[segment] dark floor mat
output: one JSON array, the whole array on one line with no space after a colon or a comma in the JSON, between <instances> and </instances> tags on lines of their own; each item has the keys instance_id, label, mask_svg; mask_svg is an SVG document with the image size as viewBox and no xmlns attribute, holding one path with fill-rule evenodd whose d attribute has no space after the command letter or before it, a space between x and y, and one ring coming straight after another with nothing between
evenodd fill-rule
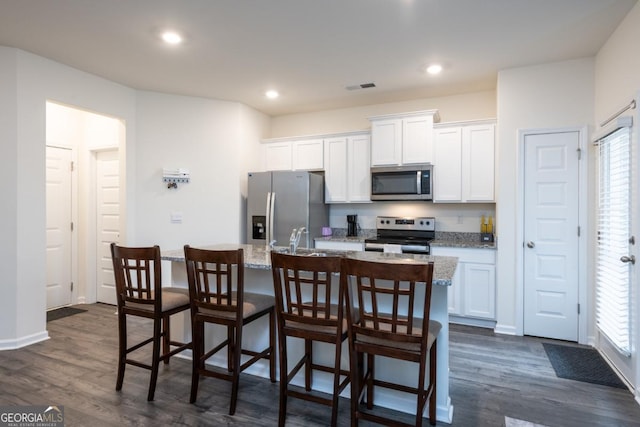
<instances>
[{"instance_id":1,"label":"dark floor mat","mask_svg":"<svg viewBox=\"0 0 640 427\"><path fill-rule=\"evenodd\" d=\"M66 317L70 316L87 311L86 309L81 309L74 307L62 307L62 308L51 310L47 312L47 322L60 319Z\"/></svg>"},{"instance_id":2,"label":"dark floor mat","mask_svg":"<svg viewBox=\"0 0 640 427\"><path fill-rule=\"evenodd\" d=\"M576 347L549 343L543 343L544 348L551 363L556 373L557 377L585 382L619 388L623 389L627 389L627 387L604 360L596 350L591 348Z\"/></svg>"}]
</instances>

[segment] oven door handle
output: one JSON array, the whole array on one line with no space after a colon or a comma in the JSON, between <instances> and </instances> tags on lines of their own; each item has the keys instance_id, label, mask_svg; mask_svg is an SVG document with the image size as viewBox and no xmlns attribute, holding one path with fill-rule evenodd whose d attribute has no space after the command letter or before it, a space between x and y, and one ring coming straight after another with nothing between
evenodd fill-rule
<instances>
[{"instance_id":1,"label":"oven door handle","mask_svg":"<svg viewBox=\"0 0 640 427\"><path fill-rule=\"evenodd\" d=\"M365 251L370 251L383 252L384 246L384 244L380 243L367 242L366 244L365 242Z\"/></svg>"},{"instance_id":2,"label":"oven door handle","mask_svg":"<svg viewBox=\"0 0 640 427\"><path fill-rule=\"evenodd\" d=\"M418 253L429 254L430 252L429 248L428 246L420 245L402 245L402 249L403 253L409 253L407 252Z\"/></svg>"}]
</instances>

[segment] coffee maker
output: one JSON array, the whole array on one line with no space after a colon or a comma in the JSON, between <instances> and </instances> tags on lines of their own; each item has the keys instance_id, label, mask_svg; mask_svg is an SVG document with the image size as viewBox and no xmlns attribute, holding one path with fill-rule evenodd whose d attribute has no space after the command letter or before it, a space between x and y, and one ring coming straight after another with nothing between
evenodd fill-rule
<instances>
[{"instance_id":1,"label":"coffee maker","mask_svg":"<svg viewBox=\"0 0 640 427\"><path fill-rule=\"evenodd\" d=\"M355 215L347 215L347 235L348 237L357 236L358 230L357 219L357 215L353 214Z\"/></svg>"}]
</instances>

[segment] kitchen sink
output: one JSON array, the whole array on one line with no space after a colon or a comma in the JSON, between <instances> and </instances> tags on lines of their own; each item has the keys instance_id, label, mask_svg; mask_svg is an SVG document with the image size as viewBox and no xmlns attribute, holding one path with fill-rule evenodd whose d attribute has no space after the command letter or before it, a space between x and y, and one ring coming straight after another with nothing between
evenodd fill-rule
<instances>
[{"instance_id":1,"label":"kitchen sink","mask_svg":"<svg viewBox=\"0 0 640 427\"><path fill-rule=\"evenodd\" d=\"M339 256L343 256L347 253L346 251L332 250L319 250L311 248L298 248L294 255L316 257ZM289 248L276 248L272 249L279 253L289 254L290 252Z\"/></svg>"}]
</instances>

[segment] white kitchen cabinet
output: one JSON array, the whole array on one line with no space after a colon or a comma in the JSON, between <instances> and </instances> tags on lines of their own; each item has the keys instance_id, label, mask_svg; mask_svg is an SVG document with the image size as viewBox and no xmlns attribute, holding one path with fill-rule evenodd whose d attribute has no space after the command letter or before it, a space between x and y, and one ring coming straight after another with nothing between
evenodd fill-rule
<instances>
[{"instance_id":1,"label":"white kitchen cabinet","mask_svg":"<svg viewBox=\"0 0 640 427\"><path fill-rule=\"evenodd\" d=\"M323 139L311 139L307 140L292 141L292 154L293 158L292 163L293 170L322 170L324 167Z\"/></svg>"},{"instance_id":2,"label":"white kitchen cabinet","mask_svg":"<svg viewBox=\"0 0 640 427\"><path fill-rule=\"evenodd\" d=\"M495 251L490 249L459 248L431 246L431 254L437 256L449 256L458 257L458 268L452 282L452 286L448 290L450 320L457 323L467 323L479 326L487 326L487 323L473 323L477 321L495 321L496 313L495 303L496 299L495 290Z\"/></svg>"},{"instance_id":3,"label":"white kitchen cabinet","mask_svg":"<svg viewBox=\"0 0 640 427\"><path fill-rule=\"evenodd\" d=\"M352 251L364 251L364 243L360 242L343 241L331 240L315 240L315 248L321 250L329 250Z\"/></svg>"},{"instance_id":4,"label":"white kitchen cabinet","mask_svg":"<svg viewBox=\"0 0 640 427\"><path fill-rule=\"evenodd\" d=\"M325 169L325 203L370 202L370 137L368 133L359 133L357 134L337 135L329 138L325 138L324 145Z\"/></svg>"},{"instance_id":5,"label":"white kitchen cabinet","mask_svg":"<svg viewBox=\"0 0 640 427\"><path fill-rule=\"evenodd\" d=\"M277 143L269 143L265 145L265 170L269 171L284 170L293 170L292 161L292 149L291 142L279 142Z\"/></svg>"},{"instance_id":6,"label":"white kitchen cabinet","mask_svg":"<svg viewBox=\"0 0 640 427\"><path fill-rule=\"evenodd\" d=\"M434 202L458 202L462 200L462 129L458 127L438 128L434 130L434 155L433 178Z\"/></svg>"},{"instance_id":7,"label":"white kitchen cabinet","mask_svg":"<svg viewBox=\"0 0 640 427\"><path fill-rule=\"evenodd\" d=\"M431 163L433 156L433 125L439 118L437 110L430 110L401 114L370 117L371 125L371 166L378 166L403 165L414 164Z\"/></svg>"},{"instance_id":8,"label":"white kitchen cabinet","mask_svg":"<svg viewBox=\"0 0 640 427\"><path fill-rule=\"evenodd\" d=\"M464 262L464 308L463 313L465 316L489 319L495 319L495 264L482 264L470 263Z\"/></svg>"},{"instance_id":9,"label":"white kitchen cabinet","mask_svg":"<svg viewBox=\"0 0 640 427\"><path fill-rule=\"evenodd\" d=\"M322 170L324 167L324 161L323 138L315 138L313 139L299 139L273 140L263 141L265 149L265 170L269 171L282 170Z\"/></svg>"},{"instance_id":10,"label":"white kitchen cabinet","mask_svg":"<svg viewBox=\"0 0 640 427\"><path fill-rule=\"evenodd\" d=\"M491 122L473 122L444 125L437 126L434 130L434 202L452 203L457 202L495 202L494 188L495 174L495 122Z\"/></svg>"}]
</instances>

